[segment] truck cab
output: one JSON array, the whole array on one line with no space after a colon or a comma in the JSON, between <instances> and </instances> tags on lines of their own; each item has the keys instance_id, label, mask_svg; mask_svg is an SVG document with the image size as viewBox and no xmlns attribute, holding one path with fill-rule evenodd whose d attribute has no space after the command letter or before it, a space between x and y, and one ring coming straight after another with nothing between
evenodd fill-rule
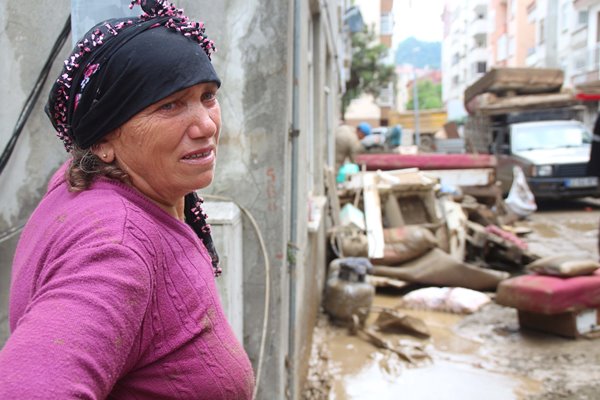
<instances>
[{"instance_id":1,"label":"truck cab","mask_svg":"<svg viewBox=\"0 0 600 400\"><path fill-rule=\"evenodd\" d=\"M600 193L597 177L587 176L586 170L589 159L592 135L585 125L575 120L548 120L544 121L512 123L494 131L494 141L491 146L490 151L497 156L497 176L502 185L503 192L508 193L512 184L514 166L520 166L525 174L528 184L536 199L554 199L573 198L591 196L598 197Z\"/></svg>"}]
</instances>

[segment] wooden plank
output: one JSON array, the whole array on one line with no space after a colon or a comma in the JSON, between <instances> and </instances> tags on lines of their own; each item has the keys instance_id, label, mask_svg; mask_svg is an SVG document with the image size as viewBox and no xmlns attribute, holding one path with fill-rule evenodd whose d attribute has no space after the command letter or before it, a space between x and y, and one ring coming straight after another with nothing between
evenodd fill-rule
<instances>
[{"instance_id":1,"label":"wooden plank","mask_svg":"<svg viewBox=\"0 0 600 400\"><path fill-rule=\"evenodd\" d=\"M400 227L405 225L401 210L397 200L393 193L389 193L386 200L384 208L386 218L390 227L394 228L396 227Z\"/></svg>"},{"instance_id":2,"label":"wooden plank","mask_svg":"<svg viewBox=\"0 0 600 400\"><path fill-rule=\"evenodd\" d=\"M487 154L437 154L433 153L429 154L404 155L392 153L366 153L357 155L357 163L364 164L369 171L402 169L415 167L421 170L456 169L487 168L494 168L496 165L496 159L493 155Z\"/></svg>"},{"instance_id":3,"label":"wooden plank","mask_svg":"<svg viewBox=\"0 0 600 400\"><path fill-rule=\"evenodd\" d=\"M436 178L440 179L442 186L486 186L495 183L495 170L492 168L480 168L476 169L460 169L438 170L432 170L426 171L426 174L435 176Z\"/></svg>"},{"instance_id":4,"label":"wooden plank","mask_svg":"<svg viewBox=\"0 0 600 400\"><path fill-rule=\"evenodd\" d=\"M476 96L483 93L489 93L504 94L511 92L518 94L547 93L554 93L559 91L562 86L564 79L564 73L561 69L539 68L517 68L506 67L502 68L493 68L478 80L466 89L464 95L465 103L469 103Z\"/></svg>"},{"instance_id":5,"label":"wooden plank","mask_svg":"<svg viewBox=\"0 0 600 400\"><path fill-rule=\"evenodd\" d=\"M383 258L385 245L383 232L381 208L379 192L376 183L377 175L370 173L363 173L363 197L369 249L369 258Z\"/></svg>"},{"instance_id":6,"label":"wooden plank","mask_svg":"<svg viewBox=\"0 0 600 400\"><path fill-rule=\"evenodd\" d=\"M468 111L480 113L486 115L495 115L504 114L512 112L520 112L526 110L558 108L573 106L580 103L578 99L571 93L555 93L553 94L535 94L501 98L495 98L491 96L484 96L478 97L468 103Z\"/></svg>"}]
</instances>

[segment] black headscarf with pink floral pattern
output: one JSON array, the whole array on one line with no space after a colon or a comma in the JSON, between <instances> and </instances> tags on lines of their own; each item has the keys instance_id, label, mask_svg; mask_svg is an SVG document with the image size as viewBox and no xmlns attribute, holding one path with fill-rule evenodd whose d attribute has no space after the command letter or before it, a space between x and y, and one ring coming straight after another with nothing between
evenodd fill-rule
<instances>
[{"instance_id":1,"label":"black headscarf with pink floral pattern","mask_svg":"<svg viewBox=\"0 0 600 400\"><path fill-rule=\"evenodd\" d=\"M71 151L75 143L81 149L88 148L148 106L178 91L202 82L214 82L220 86L220 81L210 61L211 54L215 49L213 42L206 37L203 24L189 20L180 9L165 0L133 0L131 6L140 5L145 12L138 18L111 19L95 26L84 35L67 59L58 79L52 87L45 110L67 151ZM193 191L185 196L185 219L202 241L210 255L215 276L220 275L219 258L212 240L210 226L206 221L207 217L201 206L203 200Z\"/></svg>"},{"instance_id":2,"label":"black headscarf with pink floral pattern","mask_svg":"<svg viewBox=\"0 0 600 400\"><path fill-rule=\"evenodd\" d=\"M145 13L137 18L112 19L101 23L89 30L74 48L50 93L46 112L68 152L74 143L83 150L96 143L107 134L120 126L146 107L178 91L202 82L215 82L221 84L210 60L215 45L205 36L203 23L191 21L178 9L165 0L136 0L131 5L140 4Z\"/></svg>"}]
</instances>

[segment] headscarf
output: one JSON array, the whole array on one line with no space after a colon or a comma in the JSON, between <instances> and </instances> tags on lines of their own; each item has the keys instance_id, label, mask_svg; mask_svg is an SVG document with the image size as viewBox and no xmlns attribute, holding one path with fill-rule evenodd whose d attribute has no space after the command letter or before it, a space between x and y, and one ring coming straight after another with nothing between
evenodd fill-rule
<instances>
[{"instance_id":1,"label":"headscarf","mask_svg":"<svg viewBox=\"0 0 600 400\"><path fill-rule=\"evenodd\" d=\"M71 150L74 144L83 149L88 148L148 106L180 90L205 82L221 83L210 61L211 55L215 49L213 42L206 37L203 23L192 21L171 3L165 0L133 0L129 6L140 5L144 12L140 17L113 19L102 22L91 28L77 44L67 59L58 79L52 87L45 110L67 151ZM201 207L202 200L193 192L185 196L185 220L202 240L210 255L216 277L221 273L206 217Z\"/></svg>"}]
</instances>

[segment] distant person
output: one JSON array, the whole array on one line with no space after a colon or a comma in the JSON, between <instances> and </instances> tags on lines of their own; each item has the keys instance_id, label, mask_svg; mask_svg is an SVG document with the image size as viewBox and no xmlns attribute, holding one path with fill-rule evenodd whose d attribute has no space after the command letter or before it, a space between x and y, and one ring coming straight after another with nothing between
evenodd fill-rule
<instances>
[{"instance_id":1,"label":"distant person","mask_svg":"<svg viewBox=\"0 0 600 400\"><path fill-rule=\"evenodd\" d=\"M365 137L371 134L371 125L365 122L361 122L356 128L343 124L338 127L336 131L335 140L336 146L335 169L336 173L343 164L347 162L355 163L356 162L355 158L356 154L362 152L364 149L360 141Z\"/></svg>"},{"instance_id":2,"label":"distant person","mask_svg":"<svg viewBox=\"0 0 600 400\"><path fill-rule=\"evenodd\" d=\"M587 175L590 176L600 177L600 112L596 118L593 130L593 134L592 139L590 155L587 168ZM598 240L598 251L600 257L600 234Z\"/></svg>"},{"instance_id":3,"label":"distant person","mask_svg":"<svg viewBox=\"0 0 600 400\"><path fill-rule=\"evenodd\" d=\"M397 147L401 145L402 141L402 130L401 125L395 125L389 130L389 134L387 135L386 140L387 144L391 147Z\"/></svg>"},{"instance_id":4,"label":"distant person","mask_svg":"<svg viewBox=\"0 0 600 400\"><path fill-rule=\"evenodd\" d=\"M591 147L590 156L587 168L587 176L593 176L600 177L600 115L599 113L594 124L593 133Z\"/></svg>"}]
</instances>

